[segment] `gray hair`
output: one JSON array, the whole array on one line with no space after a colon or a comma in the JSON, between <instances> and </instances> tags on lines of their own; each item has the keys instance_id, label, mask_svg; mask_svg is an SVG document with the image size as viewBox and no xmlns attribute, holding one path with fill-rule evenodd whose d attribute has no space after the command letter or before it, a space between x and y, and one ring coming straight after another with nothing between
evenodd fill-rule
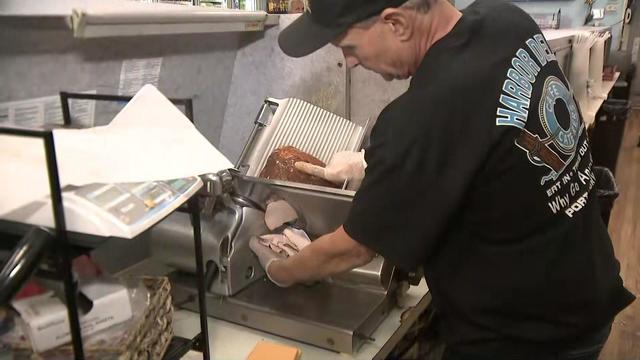
<instances>
[{"instance_id":1,"label":"gray hair","mask_svg":"<svg viewBox=\"0 0 640 360\"><path fill-rule=\"evenodd\" d=\"M436 0L409 0L403 4L398 8L403 9L408 9L420 13L427 13L430 9L432 5ZM375 15L358 23L356 26L365 27L369 27L373 25L378 19L378 15Z\"/></svg>"}]
</instances>

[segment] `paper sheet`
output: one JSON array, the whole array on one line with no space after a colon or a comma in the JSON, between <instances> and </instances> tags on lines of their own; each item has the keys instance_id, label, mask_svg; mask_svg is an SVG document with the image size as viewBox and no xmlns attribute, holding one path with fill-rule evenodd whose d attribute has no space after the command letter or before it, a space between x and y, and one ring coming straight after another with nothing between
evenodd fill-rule
<instances>
[{"instance_id":1,"label":"paper sheet","mask_svg":"<svg viewBox=\"0 0 640 360\"><path fill-rule=\"evenodd\" d=\"M158 86L159 79L162 62L162 57L157 58L133 59L123 61L121 69L119 88L119 94L124 95L134 94L147 84Z\"/></svg>"},{"instance_id":2,"label":"paper sheet","mask_svg":"<svg viewBox=\"0 0 640 360\"><path fill-rule=\"evenodd\" d=\"M0 124L6 124L25 127L39 127L45 124L63 124L63 119L60 98L58 95L50 96L10 102L0 103ZM95 101L87 100L69 99L70 113L73 120L73 125L84 127L90 127L94 125ZM96 90L84 92L96 94Z\"/></svg>"},{"instance_id":3,"label":"paper sheet","mask_svg":"<svg viewBox=\"0 0 640 360\"><path fill-rule=\"evenodd\" d=\"M115 183L173 179L215 172L233 167L232 163L214 147L176 107L153 86L147 85L142 88L109 125L87 129L65 129L53 130L61 185L83 185L91 183ZM49 194L44 148L41 139L0 135L0 218L9 211L41 199Z\"/></svg>"}]
</instances>

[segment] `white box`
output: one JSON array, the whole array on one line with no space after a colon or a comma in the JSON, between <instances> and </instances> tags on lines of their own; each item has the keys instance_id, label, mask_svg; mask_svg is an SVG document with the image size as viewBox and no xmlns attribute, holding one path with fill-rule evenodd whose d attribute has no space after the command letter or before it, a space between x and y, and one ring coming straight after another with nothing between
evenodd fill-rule
<instances>
[{"instance_id":1,"label":"white box","mask_svg":"<svg viewBox=\"0 0 640 360\"><path fill-rule=\"evenodd\" d=\"M12 305L21 316L25 331L29 337L34 351L39 352L46 351L71 341L66 305L51 292L44 294L23 299L12 302ZM80 320L83 336L88 335L126 321L132 317L132 311L127 288L117 283L101 282L92 282L80 287L80 291L92 302L91 310L85 314L80 314Z\"/></svg>"}]
</instances>

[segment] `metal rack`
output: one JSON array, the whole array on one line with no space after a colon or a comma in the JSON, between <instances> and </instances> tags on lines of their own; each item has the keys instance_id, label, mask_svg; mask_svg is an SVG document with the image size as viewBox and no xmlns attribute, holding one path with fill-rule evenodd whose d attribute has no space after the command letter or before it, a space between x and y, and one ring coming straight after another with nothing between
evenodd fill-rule
<instances>
[{"instance_id":1,"label":"metal rack","mask_svg":"<svg viewBox=\"0 0 640 360\"><path fill-rule=\"evenodd\" d=\"M53 133L49 129L48 131L24 129L4 128L0 128L0 134L4 134L17 136L36 137L43 140L45 153L54 220L55 228L55 237L57 245L56 249L61 256L59 258L58 267L63 277L64 289L70 326L74 354L76 359L84 359L77 304L75 295L77 290L74 282L71 268L70 249L66 227L57 163Z\"/></svg>"},{"instance_id":2,"label":"metal rack","mask_svg":"<svg viewBox=\"0 0 640 360\"><path fill-rule=\"evenodd\" d=\"M41 130L0 127L0 134L39 138L43 140L55 228L55 250L58 254L58 268L63 277L64 289L70 327L74 357L79 360L85 359L76 296L77 289L73 279L71 264L71 255L69 237L65 221L63 201L55 149L54 137L52 130ZM203 360L210 360L210 355L207 316L207 308L205 297L204 269L202 247L199 198L194 195L188 202L187 211L190 215L195 245L198 295L200 318L201 332L189 341L193 349L203 352ZM132 97L126 96L61 92L60 94L64 125L71 125L71 117L68 99L77 99L103 101L130 101ZM168 99L176 105L183 105L185 109L185 114L193 124L194 121L192 99Z\"/></svg>"}]
</instances>

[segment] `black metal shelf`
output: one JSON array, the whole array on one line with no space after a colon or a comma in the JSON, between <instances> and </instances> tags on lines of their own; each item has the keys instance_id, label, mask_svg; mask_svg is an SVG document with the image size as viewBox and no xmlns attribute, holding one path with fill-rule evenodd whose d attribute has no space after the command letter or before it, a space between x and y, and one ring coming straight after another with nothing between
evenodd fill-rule
<instances>
[{"instance_id":1,"label":"black metal shelf","mask_svg":"<svg viewBox=\"0 0 640 360\"><path fill-rule=\"evenodd\" d=\"M56 156L54 138L52 130L40 130L4 127L0 127L0 134L39 138L43 140L55 226L55 243L54 250L57 256L59 272L62 274L73 348L75 359L81 360L85 359L76 296L77 289L73 279L71 264L71 246L65 220L62 194ZM201 332L193 339L187 341L191 348L196 349L202 352L204 360L210 360L210 354L206 304L205 297L204 270L200 221L200 211L199 200L197 194L188 199L188 206L194 235ZM72 124L69 103L69 99L77 99L103 101L129 101L133 98L129 96L60 92L64 124L68 126ZM185 109L185 114L193 124L194 121L192 99L168 99L176 105L183 105ZM174 340L180 341L177 336Z\"/></svg>"},{"instance_id":2,"label":"black metal shelf","mask_svg":"<svg viewBox=\"0 0 640 360\"><path fill-rule=\"evenodd\" d=\"M200 333L195 336L194 338L190 339L178 336L173 337L169 346L162 360L179 360L183 358L189 351L193 350L203 352L202 345L202 334Z\"/></svg>"}]
</instances>

